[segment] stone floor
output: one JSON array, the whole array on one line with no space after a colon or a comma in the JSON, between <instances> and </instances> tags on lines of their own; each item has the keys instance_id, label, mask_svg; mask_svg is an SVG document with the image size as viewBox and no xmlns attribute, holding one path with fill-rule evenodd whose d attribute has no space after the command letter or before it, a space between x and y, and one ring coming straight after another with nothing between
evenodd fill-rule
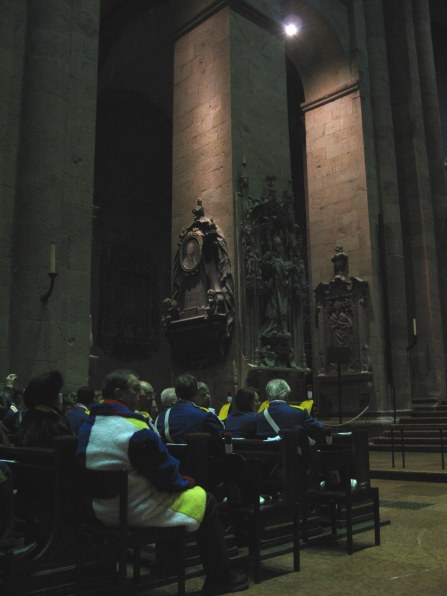
<instances>
[{"instance_id":1,"label":"stone floor","mask_svg":"<svg viewBox=\"0 0 447 596\"><path fill-rule=\"evenodd\" d=\"M382 527L382 545L377 547L372 546L374 538L371 531L354 536L354 553L351 557L346 554L344 540L337 543L319 543L303 549L301 559L301 573L290 572L292 564L291 554L263 561L264 580L258 585L252 585L243 594L265 596L274 594L311 596L356 594L360 596L389 595L443 595L447 593L447 483L413 482L401 480L374 480L372 484L380 488L381 508L381 518L391 523ZM199 594L203 578L187 580L187 594ZM175 595L177 588L173 585L150 591L153 596Z\"/></svg>"},{"instance_id":2,"label":"stone floor","mask_svg":"<svg viewBox=\"0 0 447 596\"><path fill-rule=\"evenodd\" d=\"M440 453L405 452L405 469L408 473L410 471L446 475L447 470L442 470L442 461ZM369 453L370 467L372 471L392 471L392 457L390 452L379 452L373 451ZM394 470L399 471L403 470L402 456L400 452L395 452L395 466ZM445 465L447 468L447 454L445 457Z\"/></svg>"}]
</instances>

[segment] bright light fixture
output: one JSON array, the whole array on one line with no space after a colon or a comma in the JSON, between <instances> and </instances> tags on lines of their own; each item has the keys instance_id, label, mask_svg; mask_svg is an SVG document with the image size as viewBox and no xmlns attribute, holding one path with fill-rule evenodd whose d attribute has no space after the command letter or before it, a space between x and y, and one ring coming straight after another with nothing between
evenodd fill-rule
<instances>
[{"instance_id":1,"label":"bright light fixture","mask_svg":"<svg viewBox=\"0 0 447 596\"><path fill-rule=\"evenodd\" d=\"M298 32L299 30L298 26L294 23L293 22L289 22L284 25L284 29L287 36L291 37L295 36Z\"/></svg>"}]
</instances>

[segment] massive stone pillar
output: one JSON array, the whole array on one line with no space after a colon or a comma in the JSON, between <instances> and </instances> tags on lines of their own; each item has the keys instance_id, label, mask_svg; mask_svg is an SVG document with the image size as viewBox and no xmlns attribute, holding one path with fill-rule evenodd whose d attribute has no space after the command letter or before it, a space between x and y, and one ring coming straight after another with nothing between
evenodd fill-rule
<instances>
[{"instance_id":1,"label":"massive stone pillar","mask_svg":"<svg viewBox=\"0 0 447 596\"><path fill-rule=\"evenodd\" d=\"M430 182L436 244L439 285L443 335L444 341L444 355L447 355L447 301L445 297L447 293L447 237L445 225L447 218L447 198L442 129L432 42L430 17L428 0L413 0L414 12L415 36L422 93L421 94Z\"/></svg>"},{"instance_id":2,"label":"massive stone pillar","mask_svg":"<svg viewBox=\"0 0 447 596\"><path fill-rule=\"evenodd\" d=\"M383 11L381 0L374 0L364 3L369 83L371 102L371 117L373 134L365 136L372 143L372 150L368 160L370 177L370 196L377 195L376 250L380 256L377 280L382 295L384 311L383 325L379 332L385 340L384 350L386 375L389 391L383 395L378 406L382 410L391 410L395 405L398 410L411 409L411 397L410 376L407 347L409 342L402 233L402 225L400 213L397 171L387 59Z\"/></svg>"},{"instance_id":3,"label":"massive stone pillar","mask_svg":"<svg viewBox=\"0 0 447 596\"><path fill-rule=\"evenodd\" d=\"M445 395L445 362L438 259L436 242L437 234L435 219L439 214L439 208L434 211L433 192L433 167L431 155L438 152L428 148L432 129L429 98L423 99L424 94L433 95L432 83L427 90L422 82L427 80L427 74L420 75L423 62L421 51L427 51L428 43L421 44L421 29L428 26L415 21L421 16L422 2L414 13L414 3L391 0L384 5L388 50L398 173L399 191L402 221L405 232L404 237L405 269L407 287L408 325L410 329L412 317L417 320L417 343L409 352L412 376L413 402L416 406L434 404Z\"/></svg>"},{"instance_id":4,"label":"massive stone pillar","mask_svg":"<svg viewBox=\"0 0 447 596\"><path fill-rule=\"evenodd\" d=\"M10 354L9 350L11 281L13 266L11 257L13 253L12 236L14 207L16 195L18 149L20 133L20 113L22 93L22 79L26 26L26 3L21 1L12 3L7 0L0 0L0 119L1 123L0 130L0 287L0 380L2 380L10 370Z\"/></svg>"},{"instance_id":5,"label":"massive stone pillar","mask_svg":"<svg viewBox=\"0 0 447 596\"><path fill-rule=\"evenodd\" d=\"M181 30L175 46L173 142L173 215L172 230L174 255L179 231L191 222L191 210L197 199L202 199L206 217L212 218L221 229L226 239L235 279L239 280L238 259L238 236L240 223L236 214L242 161L248 162L246 172L250 179L250 194L260 196L266 175L276 175L278 189L286 189L290 171L284 43L269 27L278 7L276 3L261 3L265 13L261 14L256 9L260 3L237 3L235 10L231 6L223 6L217 13L213 4L208 15L205 10L189 21L189 26ZM244 359L241 350L241 327L247 321L240 321L238 308L234 337L226 361L211 370L197 371L197 375L209 381L217 399L221 399L237 380L239 385L245 383ZM271 85L271 73L275 74L275 85ZM236 282L236 299L239 288Z\"/></svg>"},{"instance_id":6,"label":"massive stone pillar","mask_svg":"<svg viewBox=\"0 0 447 596\"><path fill-rule=\"evenodd\" d=\"M75 387L86 382L88 373L92 196L95 128L97 55L100 0L34 0L28 3L26 50L24 74L23 108L21 118L20 167L14 218L14 264L10 335L11 368L26 382L30 376L49 368L58 368L65 374L67 386ZM50 243L55 245L57 277L52 295L45 303L41 299L49 287Z\"/></svg>"}]
</instances>

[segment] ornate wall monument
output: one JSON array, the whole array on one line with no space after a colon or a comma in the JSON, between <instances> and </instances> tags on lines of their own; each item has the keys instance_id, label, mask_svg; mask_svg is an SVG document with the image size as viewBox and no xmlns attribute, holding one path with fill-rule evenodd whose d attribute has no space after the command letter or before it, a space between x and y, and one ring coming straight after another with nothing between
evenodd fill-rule
<instances>
[{"instance_id":1,"label":"ornate wall monument","mask_svg":"<svg viewBox=\"0 0 447 596\"><path fill-rule=\"evenodd\" d=\"M197 200L197 207L193 208L194 221L180 233L178 248L174 261L172 297L163 301L164 308L163 323L171 348L174 365L189 369L201 369L224 360L231 338L234 320L234 291L230 260L226 241L222 233L212 219L205 216L202 200Z\"/></svg>"},{"instance_id":2,"label":"ornate wall monument","mask_svg":"<svg viewBox=\"0 0 447 596\"><path fill-rule=\"evenodd\" d=\"M332 281L319 283L315 291L316 317L315 323L317 352L314 359L317 394L320 415L329 416L336 414L338 391L338 367L339 363L343 388L343 414L357 414L370 403L372 390L372 376L369 354L368 331L369 327L368 314L368 302L369 294L368 283L356 277L350 277L348 273L348 256L339 245L331 259L334 265L334 273Z\"/></svg>"},{"instance_id":3,"label":"ornate wall monument","mask_svg":"<svg viewBox=\"0 0 447 596\"><path fill-rule=\"evenodd\" d=\"M244 322L243 351L251 379L258 377L258 384L261 388L270 377L285 377L294 389L303 389L305 375L310 372L304 350L303 317L303 298L308 289L306 284L304 263L301 251L302 240L298 226L295 221L293 192L289 189L279 196L272 176L266 177L264 189L260 196L254 197L249 194L249 180L246 174L246 165L244 161L241 182L241 191L238 197L238 210L240 225L240 256L242 263L240 285L240 301L241 317Z\"/></svg>"},{"instance_id":4,"label":"ornate wall monument","mask_svg":"<svg viewBox=\"0 0 447 596\"><path fill-rule=\"evenodd\" d=\"M243 317L246 322L245 329L245 353L250 363L257 366L289 368L307 367L303 346L301 299L305 287L304 264L300 251L300 237L294 220L293 205L293 195L289 192L278 198L273 177L267 177L266 182L265 193L258 198L251 197L248 193L248 179L243 176L242 183L241 205L242 214L241 234L242 252L244 265L243 274L245 303Z\"/></svg>"}]
</instances>

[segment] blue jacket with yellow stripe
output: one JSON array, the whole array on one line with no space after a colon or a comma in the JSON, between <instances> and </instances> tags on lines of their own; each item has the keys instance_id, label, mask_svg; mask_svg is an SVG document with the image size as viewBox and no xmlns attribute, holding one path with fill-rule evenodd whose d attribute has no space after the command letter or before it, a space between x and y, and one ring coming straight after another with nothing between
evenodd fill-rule
<instances>
[{"instance_id":1,"label":"blue jacket with yellow stripe","mask_svg":"<svg viewBox=\"0 0 447 596\"><path fill-rule=\"evenodd\" d=\"M179 462L170 454L158 435L148 427L144 417L130 410L122 403L112 400L93 405L80 430L77 456L89 470L110 470L127 469L129 473L128 478L128 515L130 524L138 526L174 526L183 525L192 530L197 529L203 517L206 503L206 492L200 487L189 488L191 483L179 473ZM94 499L93 508L97 517L106 524L116 524L118 519L118 497L110 499Z\"/></svg>"}]
</instances>

